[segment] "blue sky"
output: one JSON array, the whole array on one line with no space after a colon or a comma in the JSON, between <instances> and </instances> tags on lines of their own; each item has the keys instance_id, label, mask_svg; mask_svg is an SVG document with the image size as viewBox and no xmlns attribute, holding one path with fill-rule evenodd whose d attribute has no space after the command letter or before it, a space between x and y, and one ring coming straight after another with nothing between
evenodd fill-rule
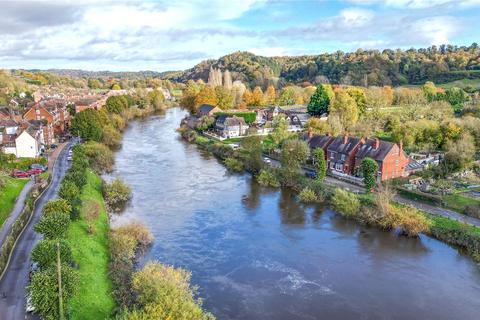
<instances>
[{"instance_id":1,"label":"blue sky","mask_svg":"<svg viewBox=\"0 0 480 320\"><path fill-rule=\"evenodd\" d=\"M480 0L282 0L137 1L133 0L101 1L86 0L74 1L0 1L0 68L66 68L121 71L152 70L158 71L186 69L205 59L216 58L235 51L248 51L265 56L315 54L339 50L353 51L358 48L369 49L424 47L446 43L458 45L469 45L480 40Z\"/></svg>"}]
</instances>

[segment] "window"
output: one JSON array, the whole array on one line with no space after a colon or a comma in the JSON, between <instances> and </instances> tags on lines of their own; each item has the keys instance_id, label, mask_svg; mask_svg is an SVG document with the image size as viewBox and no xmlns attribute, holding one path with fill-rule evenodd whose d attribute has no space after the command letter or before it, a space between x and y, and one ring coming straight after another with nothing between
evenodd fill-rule
<instances>
[{"instance_id":1,"label":"window","mask_svg":"<svg viewBox=\"0 0 480 320\"><path fill-rule=\"evenodd\" d=\"M345 156L343 153L341 156L341 160L344 161L345 160Z\"/></svg>"}]
</instances>

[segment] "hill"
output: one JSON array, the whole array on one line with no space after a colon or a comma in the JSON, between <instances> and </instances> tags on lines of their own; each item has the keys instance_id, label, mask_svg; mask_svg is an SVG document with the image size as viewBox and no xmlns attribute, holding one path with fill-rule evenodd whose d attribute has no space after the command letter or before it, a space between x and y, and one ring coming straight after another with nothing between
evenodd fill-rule
<instances>
[{"instance_id":1,"label":"hill","mask_svg":"<svg viewBox=\"0 0 480 320\"><path fill-rule=\"evenodd\" d=\"M470 46L459 47L450 45L434 46L422 49L396 50L386 49L382 51L376 50L365 50L359 49L355 52L345 53L340 51L315 55L275 57L265 57L246 52L236 52L222 57L216 60L206 60L189 69L182 72L164 73L163 78L184 82L191 79L195 80L202 79L206 81L211 67L230 71L234 80L241 80L253 86L258 85L264 86L269 83L277 83L281 85L292 82L297 83L308 81L313 83L324 82L358 85L393 85L421 84L427 81L441 83L464 79L480 79L480 48L475 43Z\"/></svg>"}]
</instances>

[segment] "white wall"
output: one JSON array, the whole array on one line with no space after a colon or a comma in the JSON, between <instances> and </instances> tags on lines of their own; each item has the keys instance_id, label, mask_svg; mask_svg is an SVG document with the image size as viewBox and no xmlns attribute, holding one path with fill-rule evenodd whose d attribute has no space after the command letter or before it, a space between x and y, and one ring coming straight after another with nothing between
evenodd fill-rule
<instances>
[{"instance_id":1,"label":"white wall","mask_svg":"<svg viewBox=\"0 0 480 320\"><path fill-rule=\"evenodd\" d=\"M40 154L40 145L37 140L30 135L27 131L23 131L15 140L16 144L16 154L17 158L25 157L26 158L37 158Z\"/></svg>"}]
</instances>

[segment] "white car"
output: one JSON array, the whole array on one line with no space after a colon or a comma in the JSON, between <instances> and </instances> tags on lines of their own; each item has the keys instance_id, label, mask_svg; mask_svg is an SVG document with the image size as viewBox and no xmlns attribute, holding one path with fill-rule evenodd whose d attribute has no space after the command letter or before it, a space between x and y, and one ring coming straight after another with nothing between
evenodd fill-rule
<instances>
[{"instance_id":1,"label":"white car","mask_svg":"<svg viewBox=\"0 0 480 320\"><path fill-rule=\"evenodd\" d=\"M266 157L264 157L264 162L269 164L270 162L271 164L271 159Z\"/></svg>"},{"instance_id":2,"label":"white car","mask_svg":"<svg viewBox=\"0 0 480 320\"><path fill-rule=\"evenodd\" d=\"M27 295L26 300L26 309L25 309L27 313L30 313L35 311L35 309L31 302L31 299L29 295Z\"/></svg>"},{"instance_id":3,"label":"white car","mask_svg":"<svg viewBox=\"0 0 480 320\"><path fill-rule=\"evenodd\" d=\"M72 156L68 156L67 159L67 161L72 161L73 159L73 157Z\"/></svg>"}]
</instances>

